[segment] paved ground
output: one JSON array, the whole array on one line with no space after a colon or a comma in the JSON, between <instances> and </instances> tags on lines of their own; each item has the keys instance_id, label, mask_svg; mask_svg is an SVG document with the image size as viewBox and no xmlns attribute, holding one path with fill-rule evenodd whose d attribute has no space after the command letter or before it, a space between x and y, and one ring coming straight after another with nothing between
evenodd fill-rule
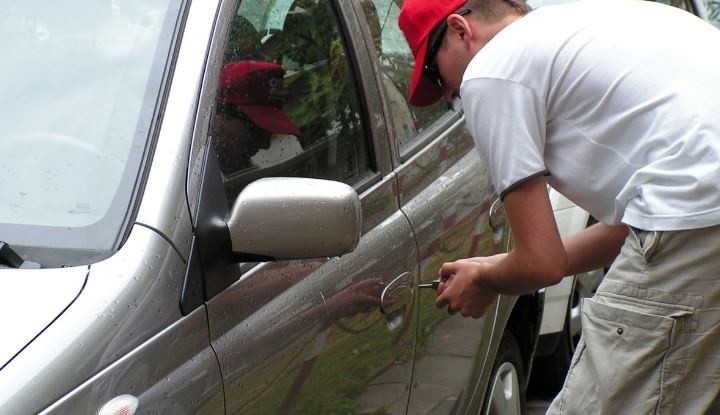
<instances>
[{"instance_id":1,"label":"paved ground","mask_svg":"<svg viewBox=\"0 0 720 415\"><path fill-rule=\"evenodd\" d=\"M535 399L527 402L526 407L526 415L544 415L551 402L543 400Z\"/></svg>"},{"instance_id":2,"label":"paved ground","mask_svg":"<svg viewBox=\"0 0 720 415\"><path fill-rule=\"evenodd\" d=\"M414 384L408 412L416 414L450 414L456 412L456 406L463 395L466 381L474 366L475 356L484 332L482 328L484 320L465 318L458 315L445 319L441 330L436 330L423 349L422 355L413 365L417 378L424 382ZM377 377L365 393L358 398L359 412L368 414L372 408L385 407L388 413L398 413L405 402L396 399L401 393L387 393L394 388L403 388L402 376L396 375L409 372L406 366L414 363L409 361L404 364L396 366Z\"/></svg>"},{"instance_id":3,"label":"paved ground","mask_svg":"<svg viewBox=\"0 0 720 415\"><path fill-rule=\"evenodd\" d=\"M456 411L455 406L463 393L465 376L458 376L459 373L469 373L475 359L475 354L483 332L478 326L483 322L458 316L447 320L442 329L437 332L435 337L429 339L422 356L415 364L414 369L420 379L425 379L425 383L415 386L410 409L410 413L435 414L450 414ZM372 408L385 407L388 413L400 412L404 402L397 402L397 396L404 396L402 391L405 386L402 379L408 368L401 365L392 368L379 376L368 389L357 401L360 407L360 412L368 411ZM526 415L544 415L550 403L546 398L529 395L526 407ZM438 396L445 397L438 402ZM407 365L413 364L407 361Z\"/></svg>"}]
</instances>

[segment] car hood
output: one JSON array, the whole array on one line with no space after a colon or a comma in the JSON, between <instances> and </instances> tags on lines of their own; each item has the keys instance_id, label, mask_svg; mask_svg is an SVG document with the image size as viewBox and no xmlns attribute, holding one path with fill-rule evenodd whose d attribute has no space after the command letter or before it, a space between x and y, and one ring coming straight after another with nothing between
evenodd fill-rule
<instances>
[{"instance_id":1,"label":"car hood","mask_svg":"<svg viewBox=\"0 0 720 415\"><path fill-rule=\"evenodd\" d=\"M0 369L4 366L58 317L80 294L87 278L89 266L57 269L0 269L0 291L2 295L0 302L0 333L4 333L0 346Z\"/></svg>"}]
</instances>

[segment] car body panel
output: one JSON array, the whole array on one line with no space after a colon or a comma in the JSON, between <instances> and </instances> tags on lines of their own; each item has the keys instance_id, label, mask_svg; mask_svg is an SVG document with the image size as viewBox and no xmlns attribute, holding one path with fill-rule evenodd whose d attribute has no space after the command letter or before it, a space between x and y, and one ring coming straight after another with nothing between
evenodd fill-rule
<instances>
[{"instance_id":1,"label":"car body panel","mask_svg":"<svg viewBox=\"0 0 720 415\"><path fill-rule=\"evenodd\" d=\"M168 298L177 298L183 280L185 264L166 240L153 231L137 225L123 248L112 257L91 266L82 294L39 336L32 342L0 372L0 408L7 413L36 413L175 322L180 318L179 307L166 307ZM155 358L174 358L164 353Z\"/></svg>"},{"instance_id":2,"label":"car body panel","mask_svg":"<svg viewBox=\"0 0 720 415\"><path fill-rule=\"evenodd\" d=\"M0 331L4 333L13 333L12 337L7 335L0 344L0 367L4 366L36 336L62 314L65 309L71 304L80 293L85 283L88 272L88 267L74 267L57 270L23 270L21 275L17 277L10 277L14 270L0 270L1 291L7 294L0 305L0 315L5 316L0 322Z\"/></svg>"},{"instance_id":3,"label":"car body panel","mask_svg":"<svg viewBox=\"0 0 720 415\"><path fill-rule=\"evenodd\" d=\"M116 396L130 395L139 399L137 411L141 413L176 414L216 414L224 412L224 403L221 377L215 355L207 343L207 317L205 308L201 307L148 340L104 369L40 413L45 414L95 413Z\"/></svg>"}]
</instances>

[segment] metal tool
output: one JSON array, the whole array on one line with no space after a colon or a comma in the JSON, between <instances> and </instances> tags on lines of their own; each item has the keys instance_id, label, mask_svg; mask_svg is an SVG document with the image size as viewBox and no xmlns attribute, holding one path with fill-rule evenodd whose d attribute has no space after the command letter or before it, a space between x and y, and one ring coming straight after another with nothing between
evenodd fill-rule
<instances>
[{"instance_id":1,"label":"metal tool","mask_svg":"<svg viewBox=\"0 0 720 415\"><path fill-rule=\"evenodd\" d=\"M418 287L419 288L430 288L436 291L441 281L439 280L435 280L430 283L419 284Z\"/></svg>"}]
</instances>

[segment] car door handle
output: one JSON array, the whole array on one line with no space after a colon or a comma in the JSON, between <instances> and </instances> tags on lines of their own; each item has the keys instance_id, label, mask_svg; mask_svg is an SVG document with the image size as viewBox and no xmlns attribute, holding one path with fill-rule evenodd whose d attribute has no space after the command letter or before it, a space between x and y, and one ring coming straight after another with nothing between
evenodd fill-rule
<instances>
[{"instance_id":1,"label":"car door handle","mask_svg":"<svg viewBox=\"0 0 720 415\"><path fill-rule=\"evenodd\" d=\"M490 208L489 215L489 224L494 231L496 228L504 226L506 219L504 205L498 197L493 203Z\"/></svg>"},{"instance_id":2,"label":"car door handle","mask_svg":"<svg viewBox=\"0 0 720 415\"><path fill-rule=\"evenodd\" d=\"M414 275L410 272L405 272L398 276L386 286L381 295L380 309L385 321L386 327L390 333L407 326L405 323L408 313L406 312L408 303L409 305L414 298L415 286Z\"/></svg>"},{"instance_id":3,"label":"car door handle","mask_svg":"<svg viewBox=\"0 0 720 415\"><path fill-rule=\"evenodd\" d=\"M387 316L396 312L412 301L414 290L414 280L412 272L405 272L398 276L386 286L381 295L380 307L382 314Z\"/></svg>"},{"instance_id":4,"label":"car door handle","mask_svg":"<svg viewBox=\"0 0 720 415\"><path fill-rule=\"evenodd\" d=\"M492 232L492 237L493 241L496 245L502 242L504 238L506 219L504 205L498 197L491 206L489 213L489 217L488 221Z\"/></svg>"}]
</instances>

